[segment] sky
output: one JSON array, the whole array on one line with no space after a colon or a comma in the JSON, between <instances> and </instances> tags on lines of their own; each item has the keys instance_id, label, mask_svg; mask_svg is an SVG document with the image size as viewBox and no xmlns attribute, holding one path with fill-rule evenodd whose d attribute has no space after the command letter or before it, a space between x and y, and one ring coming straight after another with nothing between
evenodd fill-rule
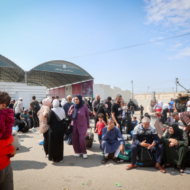
<instances>
[{"instance_id":1,"label":"sky","mask_svg":"<svg viewBox=\"0 0 190 190\"><path fill-rule=\"evenodd\" d=\"M27 71L41 63L53 60L63 60L68 61L80 66L93 76L95 84L104 84L119 87L124 90L126 89L131 90L131 81L133 81L134 89L134 93L145 93L153 91L160 92L171 92L176 90L175 85L175 78L178 78L180 83L185 87L190 89L190 35L165 40L163 39L190 33L190 0L83 0L14 0L0 0L0 54L11 60ZM153 43L107 52L107 51L145 43L150 42ZM180 86L177 91L183 90ZM158 42L153 41L164 40Z\"/></svg>"}]
</instances>

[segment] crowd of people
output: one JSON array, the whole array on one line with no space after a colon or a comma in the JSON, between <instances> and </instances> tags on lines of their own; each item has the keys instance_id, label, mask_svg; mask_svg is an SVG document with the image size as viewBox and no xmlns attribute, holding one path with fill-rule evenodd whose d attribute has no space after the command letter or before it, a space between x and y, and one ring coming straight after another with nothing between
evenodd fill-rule
<instances>
[{"instance_id":1,"label":"crowd of people","mask_svg":"<svg viewBox=\"0 0 190 190\"><path fill-rule=\"evenodd\" d=\"M146 112L144 115L144 108L141 104L139 107L131 99L127 105L119 93L114 99L110 97L103 101L98 94L93 100L85 98L83 99L81 95L77 95L73 97L69 95L61 101L58 96L54 97L48 97L40 102L36 101L36 97L34 95L30 104L30 109L28 110L23 107L23 99L21 98L17 101L11 101L10 95L5 92L0 92L0 157L2 161L0 164L0 176L4 174L8 176L4 181L0 182L0 187L9 187L5 185L12 180L12 170L10 164L10 159L15 153L16 149L10 144L13 142L12 131L12 127L17 126L19 131L23 132L27 132L31 129L39 128L40 133L43 133L44 139L43 145L44 147L45 157L54 162L63 162L64 154L64 146L63 141L66 128L65 120L69 120L72 127L72 142L75 156L79 158L82 153L84 159L88 158L86 147L86 143L85 138L87 133L87 129L90 128L90 115L93 115L95 126L94 132L97 133L101 151L104 155L101 163L104 164L110 159L110 155L112 155L111 159L116 163L120 163L119 154L124 154L125 148L125 141L122 134L122 129L123 119L126 115L134 119L131 121L133 142L131 146L131 163L125 168L129 170L137 167L137 154L141 151L143 147L156 153L155 160L155 168L165 174L165 168L174 165L178 168L181 173L185 168L185 157L188 150L190 135L190 98L186 105L187 109L186 113L181 107L180 94L176 100L171 99L169 103L164 105L162 101L158 102L155 97L151 100ZM135 110L140 110L140 119L138 124L137 117L132 117ZM168 111L170 118L170 122L168 122ZM178 123L179 119L183 124Z\"/></svg>"}]
</instances>

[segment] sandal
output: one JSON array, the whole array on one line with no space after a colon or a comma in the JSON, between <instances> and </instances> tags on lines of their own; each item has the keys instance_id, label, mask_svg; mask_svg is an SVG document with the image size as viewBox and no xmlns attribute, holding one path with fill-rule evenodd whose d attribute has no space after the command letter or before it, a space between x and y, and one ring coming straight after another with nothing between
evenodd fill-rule
<instances>
[{"instance_id":1,"label":"sandal","mask_svg":"<svg viewBox=\"0 0 190 190\"><path fill-rule=\"evenodd\" d=\"M177 168L180 173L184 173L184 170L178 167Z\"/></svg>"},{"instance_id":2,"label":"sandal","mask_svg":"<svg viewBox=\"0 0 190 190\"><path fill-rule=\"evenodd\" d=\"M100 162L103 164L105 164L108 160L108 158L104 157L102 161Z\"/></svg>"},{"instance_id":3,"label":"sandal","mask_svg":"<svg viewBox=\"0 0 190 190\"><path fill-rule=\"evenodd\" d=\"M117 163L118 165L120 163L120 159L119 159L115 157L114 159L113 157L113 161Z\"/></svg>"}]
</instances>

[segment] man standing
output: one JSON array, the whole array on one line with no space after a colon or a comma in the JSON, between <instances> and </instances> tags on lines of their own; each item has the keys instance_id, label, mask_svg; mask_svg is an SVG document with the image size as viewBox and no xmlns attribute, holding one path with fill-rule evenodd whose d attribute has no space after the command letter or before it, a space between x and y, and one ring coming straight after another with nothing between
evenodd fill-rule
<instances>
[{"instance_id":1,"label":"man standing","mask_svg":"<svg viewBox=\"0 0 190 190\"><path fill-rule=\"evenodd\" d=\"M169 101L170 105L170 113L173 113L174 110L173 109L174 102L172 97L170 103Z\"/></svg>"},{"instance_id":2,"label":"man standing","mask_svg":"<svg viewBox=\"0 0 190 190\"><path fill-rule=\"evenodd\" d=\"M173 107L175 111L179 112L183 111L181 110L182 108L182 103L181 105L182 101L181 98L181 94L178 94L178 95L177 99L174 100L174 104Z\"/></svg>"},{"instance_id":3,"label":"man standing","mask_svg":"<svg viewBox=\"0 0 190 190\"><path fill-rule=\"evenodd\" d=\"M111 110L112 119L114 120L116 126L120 128L120 129L122 132L121 127L122 111L121 106L122 96L119 94L117 94L116 98L116 102L112 105Z\"/></svg>"},{"instance_id":4,"label":"man standing","mask_svg":"<svg viewBox=\"0 0 190 190\"><path fill-rule=\"evenodd\" d=\"M92 105L91 98L89 98L88 103L90 109L92 109Z\"/></svg>"},{"instance_id":5,"label":"man standing","mask_svg":"<svg viewBox=\"0 0 190 190\"><path fill-rule=\"evenodd\" d=\"M166 104L164 104L162 108L163 112L162 113L164 117L164 122L166 122L167 118L167 113L168 111L170 115L170 103Z\"/></svg>"},{"instance_id":6,"label":"man standing","mask_svg":"<svg viewBox=\"0 0 190 190\"><path fill-rule=\"evenodd\" d=\"M96 97L93 102L92 105L94 116L95 119L96 117L96 113L94 109L100 102L100 96L98 95L96 95ZM96 118L95 120L95 130L96 128Z\"/></svg>"},{"instance_id":7,"label":"man standing","mask_svg":"<svg viewBox=\"0 0 190 190\"><path fill-rule=\"evenodd\" d=\"M56 96L56 98L59 102L59 107L63 107L61 105L61 101L59 100L59 96Z\"/></svg>"},{"instance_id":8,"label":"man standing","mask_svg":"<svg viewBox=\"0 0 190 190\"><path fill-rule=\"evenodd\" d=\"M140 118L144 117L143 116L144 107L141 105L140 106Z\"/></svg>"},{"instance_id":9,"label":"man standing","mask_svg":"<svg viewBox=\"0 0 190 190\"><path fill-rule=\"evenodd\" d=\"M110 97L108 97L106 102L104 103L108 105L107 111L110 118L111 114L111 109L112 105L111 102L112 98Z\"/></svg>"},{"instance_id":10,"label":"man standing","mask_svg":"<svg viewBox=\"0 0 190 190\"><path fill-rule=\"evenodd\" d=\"M34 96L32 96L32 102L30 104L30 108L31 106L33 121L35 129L37 127L39 127L39 119L37 115L37 114L40 109L40 107L38 101L36 101L36 97Z\"/></svg>"},{"instance_id":11,"label":"man standing","mask_svg":"<svg viewBox=\"0 0 190 190\"><path fill-rule=\"evenodd\" d=\"M141 151L141 147L148 147L146 148L153 150L151 151L156 151L156 163L155 168L156 168L163 173L167 172L163 169L161 165L162 163L163 152L163 148L162 145L159 144L160 141L156 130L155 127L152 126L151 127L149 118L145 117L142 121L142 124L137 125L134 130L133 135L133 143L131 147L131 159L132 163L125 168L128 170L129 170L137 167L136 162L137 153L140 151Z\"/></svg>"},{"instance_id":12,"label":"man standing","mask_svg":"<svg viewBox=\"0 0 190 190\"><path fill-rule=\"evenodd\" d=\"M20 113L24 112L23 111L23 98L20 97L18 101L14 104L13 109L15 112L15 114Z\"/></svg>"},{"instance_id":13,"label":"man standing","mask_svg":"<svg viewBox=\"0 0 190 190\"><path fill-rule=\"evenodd\" d=\"M67 104L66 102L63 106L64 112L65 110L66 117L68 117L68 111L71 105L73 105L72 102L72 97L73 96L69 95L67 97Z\"/></svg>"}]
</instances>

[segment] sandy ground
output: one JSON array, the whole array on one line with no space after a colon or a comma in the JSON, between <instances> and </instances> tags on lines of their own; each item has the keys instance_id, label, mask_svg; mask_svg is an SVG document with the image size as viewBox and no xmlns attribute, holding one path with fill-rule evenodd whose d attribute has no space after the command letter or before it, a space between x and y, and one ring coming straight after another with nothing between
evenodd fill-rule
<instances>
[{"instance_id":1,"label":"sandy ground","mask_svg":"<svg viewBox=\"0 0 190 190\"><path fill-rule=\"evenodd\" d=\"M105 166L101 164L102 157L97 136L96 134L92 149L88 149L88 159L78 158L75 157L72 145L64 145L64 163L54 163L45 158L43 148L42 146L38 145L38 141L44 138L40 133L29 132L24 134L20 133L18 134L21 140L21 149L17 151L17 153L15 157L11 159L14 175L14 186L15 190L62 190L65 188L71 190L102 190L129 189L143 189L147 190L162 189L170 189L175 190L179 189L184 190L190 189L190 174L181 174L176 170L170 170L168 167L166 175L162 173L153 168L138 168L130 171L126 171L126 163L117 164L110 160ZM122 187L116 187L116 183L122 184ZM93 120L91 124L93 127Z\"/></svg>"}]
</instances>

